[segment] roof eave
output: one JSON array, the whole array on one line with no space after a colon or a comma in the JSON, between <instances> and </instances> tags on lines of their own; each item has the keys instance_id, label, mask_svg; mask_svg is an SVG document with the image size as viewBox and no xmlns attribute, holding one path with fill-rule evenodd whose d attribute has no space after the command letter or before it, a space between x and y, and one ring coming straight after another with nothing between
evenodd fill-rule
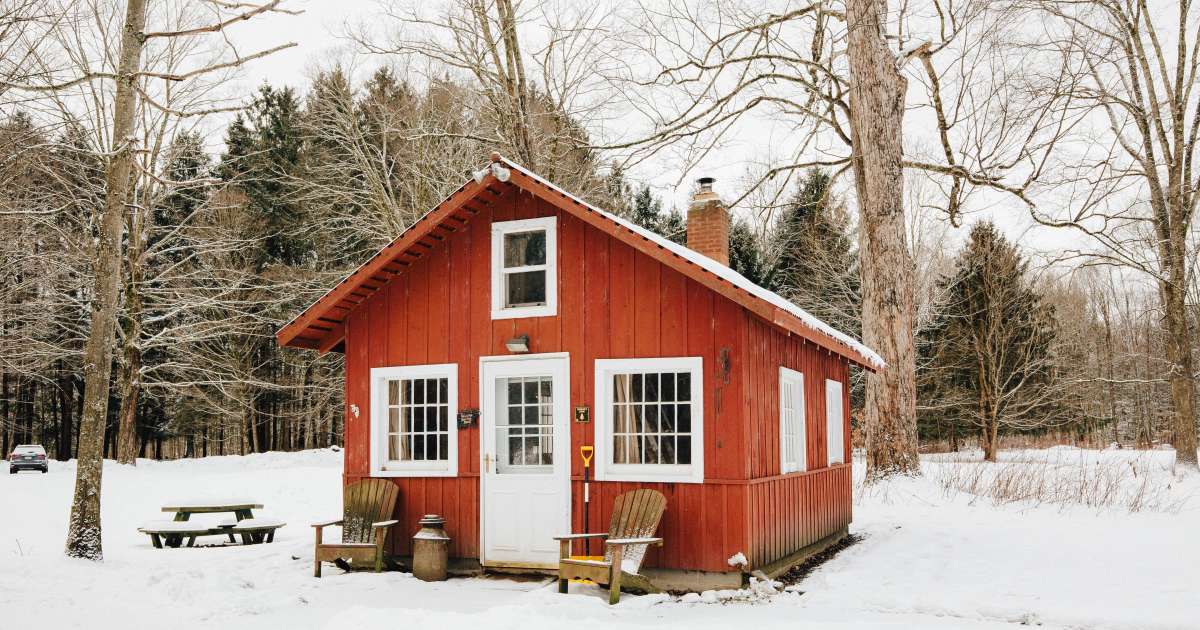
<instances>
[{"instance_id":1,"label":"roof eave","mask_svg":"<svg viewBox=\"0 0 1200 630\"><path fill-rule=\"evenodd\" d=\"M315 345L307 343L296 343L296 338L311 324L329 313L337 303L366 279L382 271L384 267L393 262L417 240L426 234L422 229L428 225L439 224L486 188L500 182L493 175L489 174L480 179L472 178L406 229L402 234L380 250L312 304L276 332L276 341L280 346L319 350L322 345L331 350L337 342L327 345L328 339L323 339Z\"/></svg>"}]
</instances>

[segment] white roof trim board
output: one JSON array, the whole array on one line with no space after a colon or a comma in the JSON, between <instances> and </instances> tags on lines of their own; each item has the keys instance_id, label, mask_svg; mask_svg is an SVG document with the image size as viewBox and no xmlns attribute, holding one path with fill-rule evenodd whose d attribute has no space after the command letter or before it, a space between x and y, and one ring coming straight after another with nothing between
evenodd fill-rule
<instances>
[{"instance_id":1,"label":"white roof trim board","mask_svg":"<svg viewBox=\"0 0 1200 630\"><path fill-rule=\"evenodd\" d=\"M862 343L821 320L785 298L754 283L729 267L684 246L676 243L613 214L598 208L582 200L516 163L501 156L499 161L533 179L545 186L629 230L756 297L769 303L795 316L810 328L831 338L863 356L877 369L884 369L887 363L874 351ZM509 175L499 163L495 162L476 174L476 179L481 180L489 167L500 181L508 181Z\"/></svg>"}]
</instances>

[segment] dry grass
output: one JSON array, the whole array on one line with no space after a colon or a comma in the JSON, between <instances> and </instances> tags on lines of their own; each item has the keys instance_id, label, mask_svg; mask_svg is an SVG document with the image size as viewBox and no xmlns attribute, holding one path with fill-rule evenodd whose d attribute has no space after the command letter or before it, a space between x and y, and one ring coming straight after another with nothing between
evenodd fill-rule
<instances>
[{"instance_id":1,"label":"dry grass","mask_svg":"<svg viewBox=\"0 0 1200 630\"><path fill-rule=\"evenodd\" d=\"M924 457L924 473L950 496L962 493L989 500L996 505L1006 504L1078 506L1115 509L1131 513L1144 512L1178 513L1187 504L1189 497L1177 489L1177 480L1171 467L1155 452L1084 451L1075 449L1051 449L1036 451L1002 452L1001 461L994 463L983 462L978 454L955 453Z\"/></svg>"}]
</instances>

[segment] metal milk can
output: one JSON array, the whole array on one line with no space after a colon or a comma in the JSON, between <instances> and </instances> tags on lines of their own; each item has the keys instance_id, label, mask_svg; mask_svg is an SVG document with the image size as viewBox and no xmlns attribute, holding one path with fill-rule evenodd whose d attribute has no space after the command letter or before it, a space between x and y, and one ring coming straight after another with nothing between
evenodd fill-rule
<instances>
[{"instance_id":1,"label":"metal milk can","mask_svg":"<svg viewBox=\"0 0 1200 630\"><path fill-rule=\"evenodd\" d=\"M439 515L433 514L427 514L419 522L421 528L413 537L413 575L424 581L441 581L447 579L448 553L448 547L450 539L444 529L445 519Z\"/></svg>"}]
</instances>

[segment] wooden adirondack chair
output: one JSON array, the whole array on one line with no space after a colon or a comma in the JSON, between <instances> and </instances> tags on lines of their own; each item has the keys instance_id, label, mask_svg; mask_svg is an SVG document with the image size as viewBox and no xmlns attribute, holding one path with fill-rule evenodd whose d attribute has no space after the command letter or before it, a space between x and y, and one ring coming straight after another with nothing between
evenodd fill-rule
<instances>
[{"instance_id":1,"label":"wooden adirondack chair","mask_svg":"<svg viewBox=\"0 0 1200 630\"><path fill-rule=\"evenodd\" d=\"M398 486L389 480L371 478L352 483L344 488L344 518L315 524L314 576L319 578L321 574L321 563L339 560L362 563L373 563L375 572L381 572L383 565L383 549L389 527L396 524L397 520L388 520L393 514L398 495ZM323 528L331 525L342 525L342 543L323 543Z\"/></svg>"},{"instance_id":2,"label":"wooden adirondack chair","mask_svg":"<svg viewBox=\"0 0 1200 630\"><path fill-rule=\"evenodd\" d=\"M660 492L650 489L640 489L619 495L615 500L609 533L576 534L554 537L560 542L559 593L566 593L569 579L586 579L609 586L609 604L618 603L622 586L629 590L652 593L661 591L639 573L648 545L662 545L662 539L654 536L666 507L666 499ZM571 545L573 541L593 538L606 539L604 560L594 560L571 557Z\"/></svg>"}]
</instances>

